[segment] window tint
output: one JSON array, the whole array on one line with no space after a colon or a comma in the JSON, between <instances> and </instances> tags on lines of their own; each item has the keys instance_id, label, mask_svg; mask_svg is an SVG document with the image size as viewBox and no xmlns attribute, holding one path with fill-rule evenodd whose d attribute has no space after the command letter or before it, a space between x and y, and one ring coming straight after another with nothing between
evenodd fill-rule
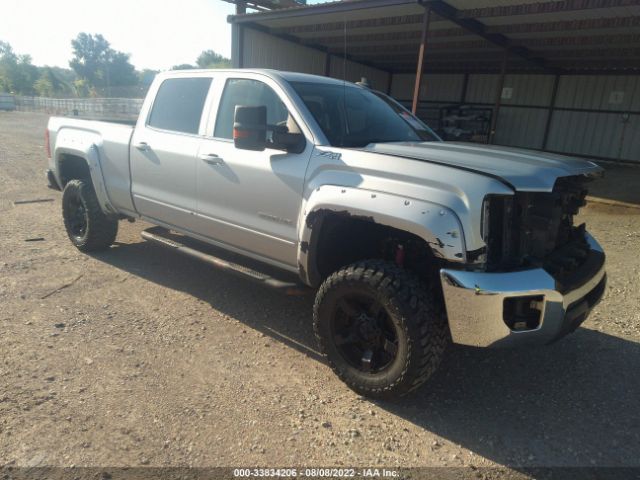
<instances>
[{"instance_id":1,"label":"window tint","mask_svg":"<svg viewBox=\"0 0 640 480\"><path fill-rule=\"evenodd\" d=\"M360 148L372 143L416 141L438 141L438 137L424 124L399 104L383 94L366 89L350 85L296 82L290 83L303 101L333 146Z\"/></svg>"},{"instance_id":2,"label":"window tint","mask_svg":"<svg viewBox=\"0 0 640 480\"><path fill-rule=\"evenodd\" d=\"M156 96L148 122L149 126L161 129L197 135L206 97L211 83L211 78L176 78L165 80L161 85Z\"/></svg>"},{"instance_id":3,"label":"window tint","mask_svg":"<svg viewBox=\"0 0 640 480\"><path fill-rule=\"evenodd\" d=\"M214 132L214 136L220 138L232 139L235 108L237 105L244 106L266 106L267 110L267 122L269 125L286 124L288 120L288 112L286 107L272 88L262 82L248 79L229 79L226 84L218 111Z\"/></svg>"}]
</instances>

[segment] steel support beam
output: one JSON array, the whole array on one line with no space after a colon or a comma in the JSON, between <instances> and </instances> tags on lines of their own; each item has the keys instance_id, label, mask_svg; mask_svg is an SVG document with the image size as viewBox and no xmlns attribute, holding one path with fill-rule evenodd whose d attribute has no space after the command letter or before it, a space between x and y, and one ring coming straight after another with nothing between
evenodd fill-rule
<instances>
[{"instance_id":1,"label":"steel support beam","mask_svg":"<svg viewBox=\"0 0 640 480\"><path fill-rule=\"evenodd\" d=\"M425 52L427 44L429 25L431 14L431 10L429 7L425 7L422 30L421 42L419 47L418 60L415 81L412 108L412 113L416 115L420 95L422 78L423 74Z\"/></svg>"},{"instance_id":2,"label":"steel support beam","mask_svg":"<svg viewBox=\"0 0 640 480\"><path fill-rule=\"evenodd\" d=\"M515 44L502 34L498 33L489 33L486 26L482 23L474 18L465 18L459 10L441 0L417 0L422 6L428 7L439 16L475 34L493 44L508 51L513 54L542 69L556 73L560 73L557 68L551 68L544 59L535 56L530 50L525 47Z\"/></svg>"},{"instance_id":3,"label":"steel support beam","mask_svg":"<svg viewBox=\"0 0 640 480\"><path fill-rule=\"evenodd\" d=\"M502 94L504 87L504 82L506 74L508 56L510 51L505 50L503 56L500 75L498 81L495 101L491 123L491 127L488 138L488 143L491 144L493 143L495 137L498 118L499 112L501 106Z\"/></svg>"}]
</instances>

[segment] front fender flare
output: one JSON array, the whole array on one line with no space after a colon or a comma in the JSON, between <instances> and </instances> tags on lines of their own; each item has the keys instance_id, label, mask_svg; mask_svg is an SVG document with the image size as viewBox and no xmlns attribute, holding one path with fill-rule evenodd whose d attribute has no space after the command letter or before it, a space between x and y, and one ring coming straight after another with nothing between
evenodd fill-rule
<instances>
[{"instance_id":1,"label":"front fender flare","mask_svg":"<svg viewBox=\"0 0 640 480\"><path fill-rule=\"evenodd\" d=\"M328 214L342 214L391 227L414 234L427 242L436 257L455 262L464 262L466 257L463 230L457 215L446 207L431 202L385 193L349 187L327 185L316 188L305 203L301 213L299 235L298 262L304 281L311 285L316 285L320 279L313 261L314 251L313 246L317 244L323 219Z\"/></svg>"}]
</instances>

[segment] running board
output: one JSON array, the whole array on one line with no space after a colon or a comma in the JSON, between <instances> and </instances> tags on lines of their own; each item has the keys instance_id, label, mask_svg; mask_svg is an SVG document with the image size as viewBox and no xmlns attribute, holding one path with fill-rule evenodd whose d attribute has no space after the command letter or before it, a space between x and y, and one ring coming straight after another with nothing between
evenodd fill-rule
<instances>
[{"instance_id":1,"label":"running board","mask_svg":"<svg viewBox=\"0 0 640 480\"><path fill-rule=\"evenodd\" d=\"M235 275L283 292L288 295L303 295L309 293L310 289L301 283L277 279L267 274L253 269L221 258L201 250L175 239L176 235L161 227L154 227L141 232L141 238L154 244L175 250L182 254L192 257L208 264L218 269L231 273ZM189 237L184 238L192 243L198 242L197 241L191 242Z\"/></svg>"}]
</instances>

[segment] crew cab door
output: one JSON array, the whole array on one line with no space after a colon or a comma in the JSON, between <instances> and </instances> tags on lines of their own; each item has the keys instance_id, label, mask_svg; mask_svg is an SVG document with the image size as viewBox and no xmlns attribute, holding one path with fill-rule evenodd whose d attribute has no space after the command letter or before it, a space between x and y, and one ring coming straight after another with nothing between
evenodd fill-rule
<instances>
[{"instance_id":1,"label":"crew cab door","mask_svg":"<svg viewBox=\"0 0 640 480\"><path fill-rule=\"evenodd\" d=\"M200 133L205 105L212 81L209 77L181 77L165 79L159 86L146 118L140 118L132 136L130 160L133 201L137 211L153 221L191 231L195 229L196 191L196 158L201 139Z\"/></svg>"},{"instance_id":2,"label":"crew cab door","mask_svg":"<svg viewBox=\"0 0 640 480\"><path fill-rule=\"evenodd\" d=\"M217 105L199 149L197 162L198 228L200 233L228 245L287 266L297 268L297 222L300 211L305 173L312 149L312 143L307 140L303 153L294 153L268 148L263 151L252 151L236 149L232 140L235 106L267 106L267 124L288 124L297 126L300 122L290 103L278 85L267 77L256 75L254 77L218 79L219 83L214 89L220 98L213 103Z\"/></svg>"}]
</instances>

